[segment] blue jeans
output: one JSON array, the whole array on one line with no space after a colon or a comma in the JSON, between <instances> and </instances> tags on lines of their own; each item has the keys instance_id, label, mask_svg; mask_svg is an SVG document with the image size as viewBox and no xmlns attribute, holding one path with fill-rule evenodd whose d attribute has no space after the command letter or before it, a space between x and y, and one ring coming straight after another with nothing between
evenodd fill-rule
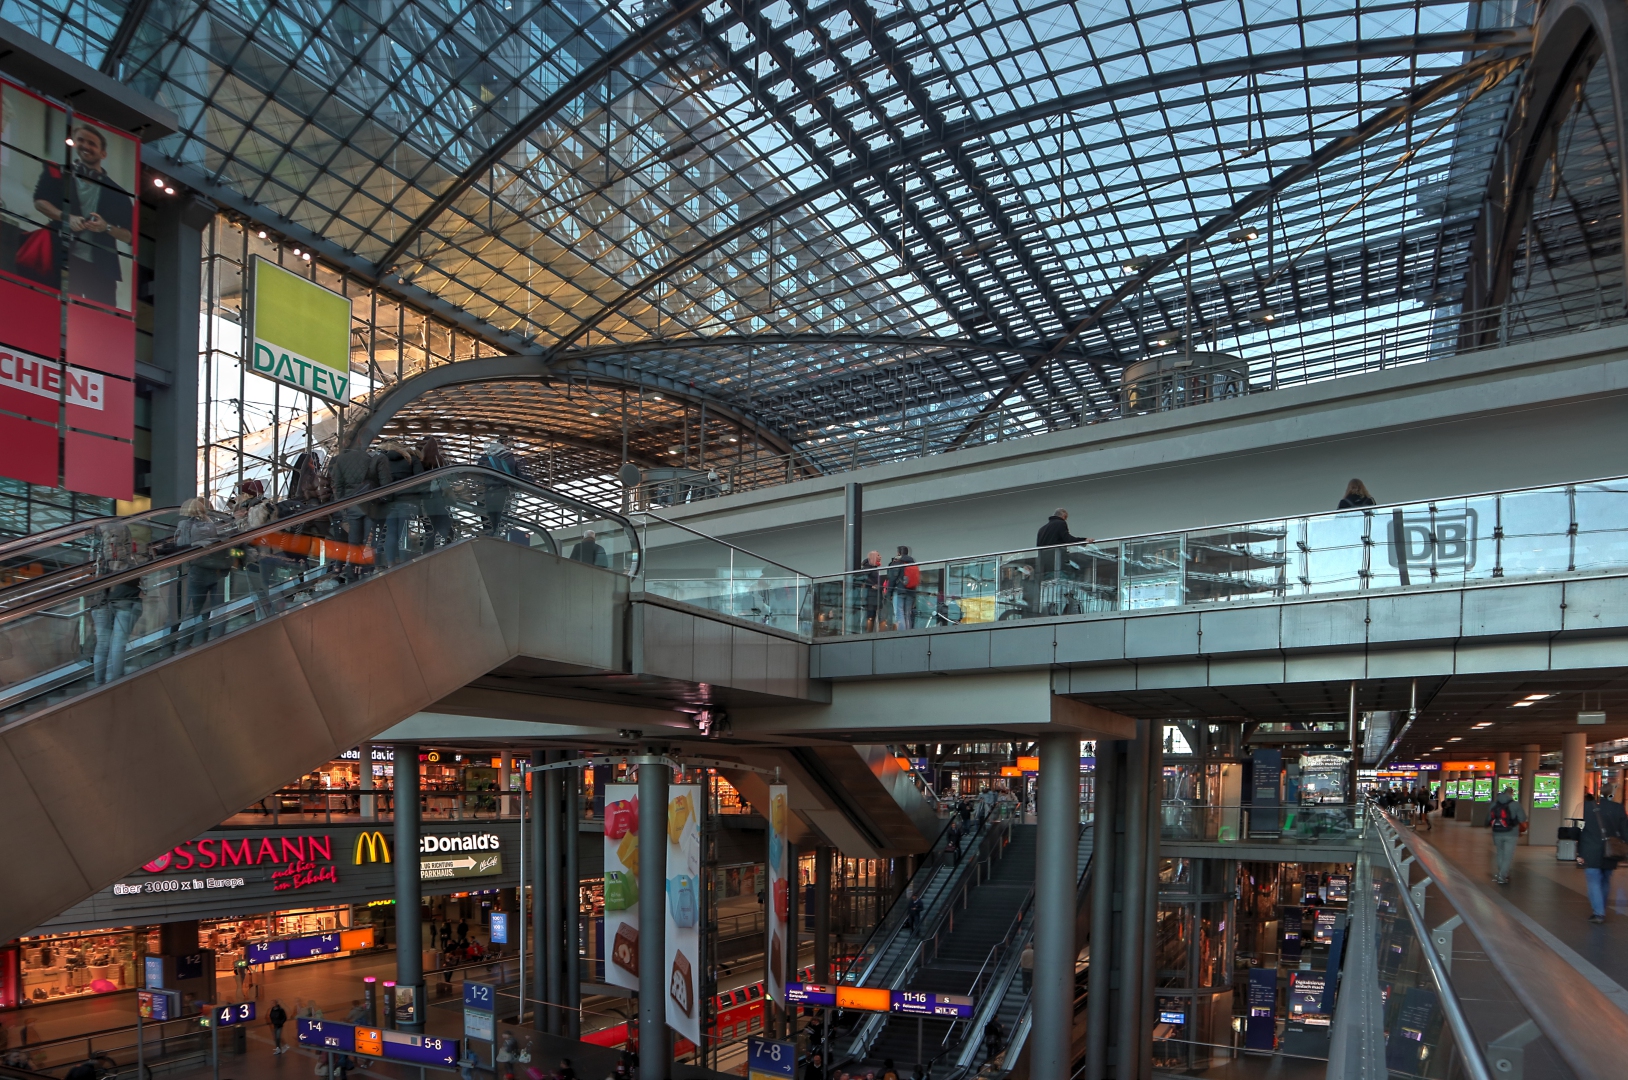
<instances>
[{"instance_id":1,"label":"blue jeans","mask_svg":"<svg viewBox=\"0 0 1628 1080\"><path fill-rule=\"evenodd\" d=\"M93 664L93 685L99 685L120 678L124 672L127 642L138 613L139 600L113 600L92 609L91 615L96 641Z\"/></svg>"},{"instance_id":2,"label":"blue jeans","mask_svg":"<svg viewBox=\"0 0 1628 1080\"><path fill-rule=\"evenodd\" d=\"M1610 892L1611 869L1589 867L1585 871L1589 900L1592 912L1595 916L1604 917Z\"/></svg>"}]
</instances>

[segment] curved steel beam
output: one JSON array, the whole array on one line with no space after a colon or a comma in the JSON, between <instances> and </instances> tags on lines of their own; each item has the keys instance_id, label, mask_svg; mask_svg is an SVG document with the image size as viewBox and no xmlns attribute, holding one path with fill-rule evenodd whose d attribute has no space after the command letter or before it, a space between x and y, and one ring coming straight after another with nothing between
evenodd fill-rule
<instances>
[{"instance_id":1,"label":"curved steel beam","mask_svg":"<svg viewBox=\"0 0 1628 1080\"><path fill-rule=\"evenodd\" d=\"M428 435L449 431L461 434L486 435L496 431L500 434L516 435L539 442L554 443L577 449L605 455L614 460L620 460L621 450L619 445L567 435L526 424L510 422L487 426L460 420L427 425L432 429L423 433ZM637 452L630 446L627 459L648 469L670 464ZM508 430L497 431L500 427Z\"/></svg>"},{"instance_id":2,"label":"curved steel beam","mask_svg":"<svg viewBox=\"0 0 1628 1080\"><path fill-rule=\"evenodd\" d=\"M824 181L801 190L715 234L656 269L595 312L552 346L546 355L552 361L622 307L689 265L741 238L856 181L882 173L939 150L1067 113L1102 105L1118 99L1196 83L1236 78L1276 70L1399 56L1484 50L1523 44L1532 39L1524 28L1411 36L1346 43L1247 56L1214 63L1163 72L1099 87L998 114L987 120L971 121L937 132L929 132L882 153L865 156Z\"/></svg>"},{"instance_id":3,"label":"curved steel beam","mask_svg":"<svg viewBox=\"0 0 1628 1080\"><path fill-rule=\"evenodd\" d=\"M647 48L685 21L701 14L712 0L689 0L661 18L649 23L637 34L626 39L564 84L468 166L401 234L375 265L375 273L381 275L393 269L412 243L464 193L511 151L571 102L582 95L615 68Z\"/></svg>"},{"instance_id":4,"label":"curved steel beam","mask_svg":"<svg viewBox=\"0 0 1628 1080\"><path fill-rule=\"evenodd\" d=\"M742 349L778 346L820 347L865 346L883 349L907 349L959 353L1033 355L1046 351L1048 343L1023 345L1003 341L941 338L923 335L811 334L770 334L754 335L728 334L724 335L649 339L635 343L586 347L574 350L558 358L566 366L577 359L668 351L705 351L713 349Z\"/></svg>"},{"instance_id":5,"label":"curved steel beam","mask_svg":"<svg viewBox=\"0 0 1628 1080\"><path fill-rule=\"evenodd\" d=\"M1580 84L1586 81L1596 61L1607 62L1612 88L1617 146L1628 143L1628 9L1610 0L1554 0L1542 8L1527 76L1494 160L1471 249L1469 272L1463 307L1468 314L1461 329L1461 344L1486 345L1496 341L1501 319L1498 309L1510 295L1517 253L1530 220L1536 184L1555 151L1558 134L1575 105ZM1617 169L1620 203L1628 207L1628 169ZM1628 242L1628 226L1625 222L1624 240Z\"/></svg>"},{"instance_id":6,"label":"curved steel beam","mask_svg":"<svg viewBox=\"0 0 1628 1080\"><path fill-rule=\"evenodd\" d=\"M395 384L375 401L362 421L349 429L342 442L347 446L365 446L377 439L390 420L406 406L429 392L455 385L516 380L541 381L552 374L538 355L477 358L434 367ZM734 408L665 379L641 377L621 366L594 364L579 369L606 383L631 389L655 389L706 408L717 417L755 435L760 443L782 454L795 453L793 445L783 434Z\"/></svg>"},{"instance_id":7,"label":"curved steel beam","mask_svg":"<svg viewBox=\"0 0 1628 1080\"><path fill-rule=\"evenodd\" d=\"M1098 323L1110 311L1141 289L1148 281L1207 244L1208 239L1240 221L1243 217L1276 198L1282 191L1313 176L1329 163L1359 148L1371 138L1410 117L1422 109L1479 81L1485 88L1500 82L1522 60L1490 58L1466 65L1420 88L1394 105L1375 114L1352 133L1329 141L1301 164L1282 170L1268 183L1213 218L1132 275L1096 305L1088 315L1073 326L1049 352L1033 360L1025 370L1017 374L983 406L965 429L949 444L951 449L961 446L1012 393L1059 354L1062 347Z\"/></svg>"}]
</instances>

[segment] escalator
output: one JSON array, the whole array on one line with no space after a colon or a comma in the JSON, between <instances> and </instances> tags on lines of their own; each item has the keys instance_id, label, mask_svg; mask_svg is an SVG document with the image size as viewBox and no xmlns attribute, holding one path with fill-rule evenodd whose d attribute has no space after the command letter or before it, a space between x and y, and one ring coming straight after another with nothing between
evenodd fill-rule
<instances>
[{"instance_id":1,"label":"escalator","mask_svg":"<svg viewBox=\"0 0 1628 1080\"><path fill-rule=\"evenodd\" d=\"M947 853L942 841L935 848L937 863L924 866L901 899L888 914L841 977L844 983L894 990L909 989L920 972L940 954L946 940L978 919L968 906L983 892L986 871L992 875L1005 866L1020 833L1032 833L1032 826L1014 826L1007 820L990 817L976 825L971 835L962 841L962 853L958 859ZM856 1061L875 1056L871 1048L889 1025L888 1014L850 1013L849 1025L834 1037L837 1061ZM909 925L907 897L914 895L922 900L915 927ZM1032 881L1032 851L1027 866L1028 881Z\"/></svg>"},{"instance_id":2,"label":"escalator","mask_svg":"<svg viewBox=\"0 0 1628 1080\"><path fill-rule=\"evenodd\" d=\"M469 466L444 470L181 551L150 543L127 570L75 579L73 553L55 559L66 576L0 612L0 859L16 870L0 900L0 941L20 935L154 855L207 829L298 775L390 727L472 680L518 658L559 673L620 672L625 664L622 614L638 566L638 538L622 517L503 474ZM333 538L333 522L377 519L384 542L374 548ZM94 562L80 531L77 566ZM584 530L598 533L590 548L581 547Z\"/></svg>"},{"instance_id":3,"label":"escalator","mask_svg":"<svg viewBox=\"0 0 1628 1080\"><path fill-rule=\"evenodd\" d=\"M172 538L178 518L176 507L149 510L135 515L83 519L0 543L0 612L10 610L90 580L107 567L99 559L107 530L120 526L146 546L159 545Z\"/></svg>"}]
</instances>

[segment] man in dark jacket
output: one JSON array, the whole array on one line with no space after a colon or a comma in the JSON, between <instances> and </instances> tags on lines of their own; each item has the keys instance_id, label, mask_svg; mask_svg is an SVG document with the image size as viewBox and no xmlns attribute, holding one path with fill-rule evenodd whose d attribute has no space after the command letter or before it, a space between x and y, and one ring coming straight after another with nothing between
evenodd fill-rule
<instances>
[{"instance_id":1,"label":"man in dark jacket","mask_svg":"<svg viewBox=\"0 0 1628 1080\"><path fill-rule=\"evenodd\" d=\"M382 461L363 447L352 447L333 457L328 468L334 500L339 501L373 490L382 485L384 473ZM368 543L371 522L361 503L344 508L343 514L347 542L358 548Z\"/></svg>"},{"instance_id":2,"label":"man in dark jacket","mask_svg":"<svg viewBox=\"0 0 1628 1080\"><path fill-rule=\"evenodd\" d=\"M571 560L602 567L608 567L608 557L602 546L597 543L594 531L586 531L582 539L573 546L569 556Z\"/></svg>"},{"instance_id":3,"label":"man in dark jacket","mask_svg":"<svg viewBox=\"0 0 1628 1080\"><path fill-rule=\"evenodd\" d=\"M1585 869L1591 912L1590 922L1603 924L1610 891L1610 877L1620 860L1606 855L1606 837L1612 837L1628 842L1628 816L1622 804L1611 798L1598 798L1592 793L1586 793L1583 814L1583 825L1579 842L1577 860Z\"/></svg>"},{"instance_id":4,"label":"man in dark jacket","mask_svg":"<svg viewBox=\"0 0 1628 1080\"><path fill-rule=\"evenodd\" d=\"M1065 566L1070 565L1065 552L1056 545L1075 543L1089 543L1089 539L1077 537L1071 534L1067 525L1068 511L1059 507L1037 532L1036 547L1053 549L1041 553L1040 563L1043 575L1047 577L1061 575Z\"/></svg>"}]
</instances>

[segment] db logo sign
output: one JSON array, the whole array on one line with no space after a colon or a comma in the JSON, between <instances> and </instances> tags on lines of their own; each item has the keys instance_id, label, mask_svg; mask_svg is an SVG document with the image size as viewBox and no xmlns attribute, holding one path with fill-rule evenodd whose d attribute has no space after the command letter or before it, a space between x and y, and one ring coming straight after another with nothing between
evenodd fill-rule
<instances>
[{"instance_id":1,"label":"db logo sign","mask_svg":"<svg viewBox=\"0 0 1628 1080\"><path fill-rule=\"evenodd\" d=\"M1405 513L1400 510L1393 512L1390 531L1391 537L1388 553L1390 565L1400 571L1405 585L1410 570L1428 572L1432 577L1439 573L1458 574L1471 570L1476 564L1476 546L1478 516L1475 510L1466 508L1447 512Z\"/></svg>"}]
</instances>

